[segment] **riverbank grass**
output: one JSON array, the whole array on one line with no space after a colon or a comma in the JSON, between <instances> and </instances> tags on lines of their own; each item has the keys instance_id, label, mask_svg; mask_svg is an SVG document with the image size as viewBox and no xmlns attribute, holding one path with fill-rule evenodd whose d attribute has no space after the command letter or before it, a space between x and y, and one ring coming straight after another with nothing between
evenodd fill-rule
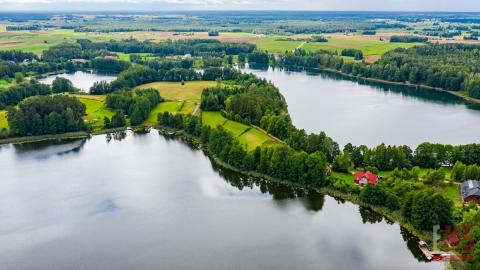
<instances>
[{"instance_id":1,"label":"riverbank grass","mask_svg":"<svg viewBox=\"0 0 480 270\"><path fill-rule=\"evenodd\" d=\"M189 81L184 83L184 85L180 82L157 82L146 84L136 87L138 89L145 89L152 88L158 90L160 94L164 99L169 100L189 100L199 102L201 98L202 91L206 88L215 86L217 83L214 81Z\"/></svg>"}]
</instances>

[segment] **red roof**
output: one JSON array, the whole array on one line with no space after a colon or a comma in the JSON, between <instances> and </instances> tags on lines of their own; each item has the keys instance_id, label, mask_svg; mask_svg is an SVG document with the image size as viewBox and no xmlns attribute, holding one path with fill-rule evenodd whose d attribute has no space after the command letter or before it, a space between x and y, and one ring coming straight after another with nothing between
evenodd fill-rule
<instances>
[{"instance_id":1,"label":"red roof","mask_svg":"<svg viewBox=\"0 0 480 270\"><path fill-rule=\"evenodd\" d=\"M362 178L366 178L369 184L376 185L378 182L378 176L370 172L365 172L357 171L354 176L354 179L357 184Z\"/></svg>"}]
</instances>

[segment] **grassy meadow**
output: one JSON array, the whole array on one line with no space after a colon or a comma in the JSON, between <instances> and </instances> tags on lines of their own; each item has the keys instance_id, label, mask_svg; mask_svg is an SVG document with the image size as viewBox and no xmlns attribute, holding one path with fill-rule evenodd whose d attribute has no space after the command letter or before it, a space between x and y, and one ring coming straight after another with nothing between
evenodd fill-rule
<instances>
[{"instance_id":1,"label":"grassy meadow","mask_svg":"<svg viewBox=\"0 0 480 270\"><path fill-rule=\"evenodd\" d=\"M105 101L106 96L101 96L79 95L75 95L82 103L86 105L86 114L83 118L92 126L93 130L98 130L102 129L104 125L104 120L103 122L104 117L112 118L114 112L106 108Z\"/></svg>"},{"instance_id":2,"label":"grassy meadow","mask_svg":"<svg viewBox=\"0 0 480 270\"><path fill-rule=\"evenodd\" d=\"M259 49L267 51L271 53L277 52L282 53L286 51L291 51L297 48L301 48L310 51L327 50L339 53L344 49L349 48L353 48L361 50L364 54L367 60L375 61L382 55L387 52L396 48L408 48L419 44L415 43L391 43L387 41L382 41L378 39L373 39L370 37L359 36L331 37L328 38L328 42L314 42L290 41L284 41L278 40L281 36L272 36L253 41L251 43L256 44Z\"/></svg>"},{"instance_id":3,"label":"grassy meadow","mask_svg":"<svg viewBox=\"0 0 480 270\"><path fill-rule=\"evenodd\" d=\"M237 138L241 144L245 146L248 151L252 151L258 146L269 144L274 144L278 143L261 131L257 129L244 124L229 120L225 118L218 112L202 112L202 123L211 127L215 128L220 125L227 131Z\"/></svg>"},{"instance_id":4,"label":"grassy meadow","mask_svg":"<svg viewBox=\"0 0 480 270\"><path fill-rule=\"evenodd\" d=\"M167 102L162 102L157 105L150 113L149 117L145 120L144 124L147 125L156 125L158 124L158 120L157 118L159 113L169 112L170 113L176 113L180 110L182 102L172 101L165 101Z\"/></svg>"},{"instance_id":5,"label":"grassy meadow","mask_svg":"<svg viewBox=\"0 0 480 270\"><path fill-rule=\"evenodd\" d=\"M76 33L72 30L59 30L61 29L53 30L27 31L7 31L3 28L0 28L0 50L17 50L33 52L38 54L52 46L67 42L74 42L78 39L89 39L93 41L106 41L116 37L114 37L108 34L86 33Z\"/></svg>"},{"instance_id":6,"label":"grassy meadow","mask_svg":"<svg viewBox=\"0 0 480 270\"><path fill-rule=\"evenodd\" d=\"M145 89L152 88L158 90L160 94L164 99L169 100L187 100L199 102L201 98L201 94L204 88L215 86L217 83L214 81L188 81L183 85L179 82L156 82L142 85L137 87L137 89Z\"/></svg>"}]
</instances>

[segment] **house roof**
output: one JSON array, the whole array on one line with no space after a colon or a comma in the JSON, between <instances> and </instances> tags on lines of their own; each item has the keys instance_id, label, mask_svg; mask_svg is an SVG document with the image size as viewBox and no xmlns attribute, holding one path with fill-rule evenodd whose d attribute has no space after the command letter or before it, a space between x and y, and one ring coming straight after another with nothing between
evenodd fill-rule
<instances>
[{"instance_id":1,"label":"house roof","mask_svg":"<svg viewBox=\"0 0 480 270\"><path fill-rule=\"evenodd\" d=\"M480 182L476 180L467 180L461 184L461 191L463 198L465 198L473 196L480 196Z\"/></svg>"},{"instance_id":2,"label":"house roof","mask_svg":"<svg viewBox=\"0 0 480 270\"><path fill-rule=\"evenodd\" d=\"M359 182L361 178L366 178L369 184L373 184L374 185L378 183L378 177L377 175L370 172L365 172L357 171L354 176L354 178L355 182Z\"/></svg>"}]
</instances>

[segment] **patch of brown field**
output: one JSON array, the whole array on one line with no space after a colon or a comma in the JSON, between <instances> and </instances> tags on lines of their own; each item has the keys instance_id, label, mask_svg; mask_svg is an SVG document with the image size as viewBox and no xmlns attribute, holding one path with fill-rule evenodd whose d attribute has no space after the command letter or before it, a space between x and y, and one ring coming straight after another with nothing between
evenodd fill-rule
<instances>
[{"instance_id":1,"label":"patch of brown field","mask_svg":"<svg viewBox=\"0 0 480 270\"><path fill-rule=\"evenodd\" d=\"M160 32L149 32L143 31L141 32L128 32L114 33L113 36L123 39L132 37L139 40L151 40L155 41L174 40L199 39L215 39L224 42L240 43L247 42L258 39L257 37L253 36L248 36L222 35L214 37L208 36L208 33L204 32L186 33Z\"/></svg>"},{"instance_id":2,"label":"patch of brown field","mask_svg":"<svg viewBox=\"0 0 480 270\"><path fill-rule=\"evenodd\" d=\"M17 45L22 44L22 45L26 43L25 42L17 41L13 41L11 42L0 42L0 45L3 46L13 46Z\"/></svg>"},{"instance_id":3,"label":"patch of brown field","mask_svg":"<svg viewBox=\"0 0 480 270\"><path fill-rule=\"evenodd\" d=\"M103 101L107 98L106 97L105 95L84 95L72 94L74 95L70 95L72 96L83 99L86 99L99 101Z\"/></svg>"},{"instance_id":4,"label":"patch of brown field","mask_svg":"<svg viewBox=\"0 0 480 270\"><path fill-rule=\"evenodd\" d=\"M380 59L381 56L379 55L368 55L370 56L365 56L365 61L368 63L373 63L377 61L379 59Z\"/></svg>"}]
</instances>

